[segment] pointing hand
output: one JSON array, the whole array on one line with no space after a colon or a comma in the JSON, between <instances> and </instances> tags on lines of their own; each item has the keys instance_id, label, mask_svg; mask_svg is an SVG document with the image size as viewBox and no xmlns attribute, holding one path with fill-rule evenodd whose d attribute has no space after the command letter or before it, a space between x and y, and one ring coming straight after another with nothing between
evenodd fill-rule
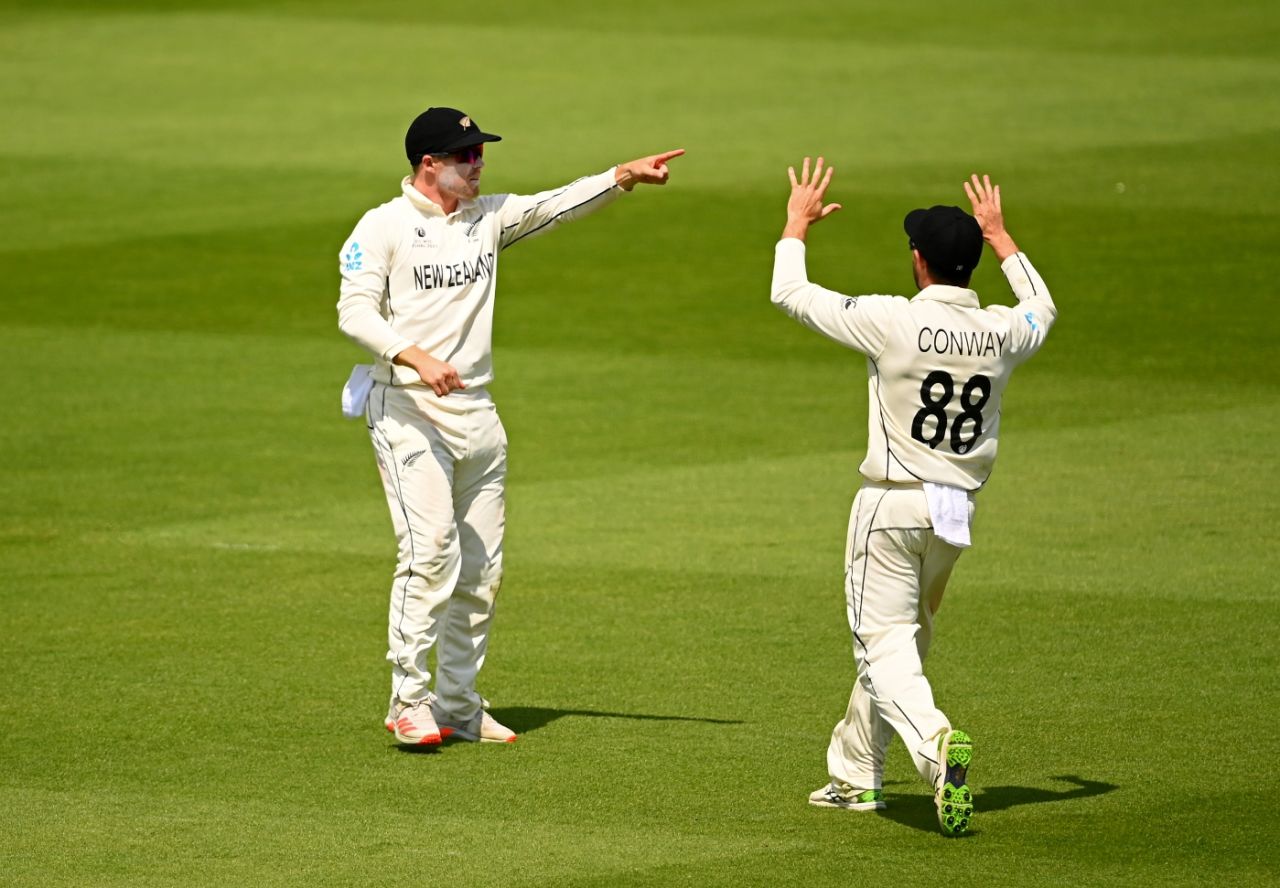
<instances>
[{"instance_id":1,"label":"pointing hand","mask_svg":"<svg viewBox=\"0 0 1280 888\"><path fill-rule=\"evenodd\" d=\"M617 184L625 190L630 192L636 183L663 185L669 179L668 161L684 154L684 148L669 151L637 159L620 165L616 168L615 179Z\"/></svg>"}]
</instances>

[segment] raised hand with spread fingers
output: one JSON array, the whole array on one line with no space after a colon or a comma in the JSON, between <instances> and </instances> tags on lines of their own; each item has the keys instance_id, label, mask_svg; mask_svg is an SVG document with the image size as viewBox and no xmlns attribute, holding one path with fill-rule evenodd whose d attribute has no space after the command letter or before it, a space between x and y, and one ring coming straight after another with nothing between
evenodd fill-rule
<instances>
[{"instance_id":1,"label":"raised hand with spread fingers","mask_svg":"<svg viewBox=\"0 0 1280 888\"><path fill-rule=\"evenodd\" d=\"M810 157L804 158L799 179L794 167L787 167L792 191L787 204L787 220L782 237L804 240L809 226L843 208L839 203L824 204L825 194L834 174L834 167L829 166L824 169L825 159L819 155L810 176Z\"/></svg>"},{"instance_id":2,"label":"raised hand with spread fingers","mask_svg":"<svg viewBox=\"0 0 1280 888\"><path fill-rule=\"evenodd\" d=\"M993 249L1000 261L1018 252L1018 247L1006 230L1002 213L1000 187L992 184L989 175L984 174L980 181L977 174L972 174L970 181L964 183L963 187L972 207L974 217L981 227L984 239Z\"/></svg>"}]
</instances>

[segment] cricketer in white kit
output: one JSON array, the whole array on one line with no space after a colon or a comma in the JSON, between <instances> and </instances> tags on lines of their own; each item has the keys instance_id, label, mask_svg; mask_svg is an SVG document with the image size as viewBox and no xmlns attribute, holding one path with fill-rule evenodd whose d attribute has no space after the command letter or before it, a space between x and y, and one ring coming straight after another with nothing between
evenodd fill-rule
<instances>
[{"instance_id":1,"label":"cricketer in white kit","mask_svg":"<svg viewBox=\"0 0 1280 888\"><path fill-rule=\"evenodd\" d=\"M532 195L479 195L484 144L500 140L457 109L434 107L417 116L406 133L405 149L413 173L402 181L400 195L364 214L340 254L339 329L373 354L374 364L357 366L344 392L344 413L365 416L398 543L398 561L391 591L387 656L392 672L390 705L385 724L403 744L436 746L449 736L471 740L512 742L517 735L490 715L475 685L483 664L503 568L504 491L508 442L487 385L493 378L491 335L499 254L508 247L598 209L638 183L666 184L669 160L682 154L681 149L638 159L556 189ZM434 691L428 657L435 650Z\"/></svg>"},{"instance_id":2,"label":"cricketer in white kit","mask_svg":"<svg viewBox=\"0 0 1280 888\"><path fill-rule=\"evenodd\" d=\"M809 796L813 805L854 810L883 809L882 781L885 753L894 732L903 738L920 775L934 788L940 826L947 836L967 832L974 807L966 776L973 752L972 738L954 727L936 704L922 667L945 586L961 550L969 545L975 493L987 482L996 456L1002 395L1013 370L1041 347L1056 317L1056 307L1039 275L1005 230L998 187L975 175L964 186L973 208L973 217L956 207L937 206L908 213L903 225L911 241L916 296L844 295L808 282L804 241L808 227L841 207L822 203L834 169L805 158L800 177L790 168L791 190L783 236L775 248L771 301L797 321L867 356L869 409L867 454L859 469L864 481L854 500L846 543L845 594L858 674L845 717L834 728L826 755L830 783ZM993 248L1019 304L983 306L968 284L986 241Z\"/></svg>"}]
</instances>

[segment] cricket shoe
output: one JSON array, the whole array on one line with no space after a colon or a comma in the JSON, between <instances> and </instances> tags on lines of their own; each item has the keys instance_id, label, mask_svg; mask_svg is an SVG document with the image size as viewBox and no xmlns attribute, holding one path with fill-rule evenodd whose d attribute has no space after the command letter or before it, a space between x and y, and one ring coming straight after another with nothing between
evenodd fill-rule
<instances>
[{"instance_id":1,"label":"cricket shoe","mask_svg":"<svg viewBox=\"0 0 1280 888\"><path fill-rule=\"evenodd\" d=\"M389 706L389 710L384 722L384 726L388 732L394 732L398 708L398 702L393 698ZM441 729L441 735L443 739L448 739L452 732L451 728ZM490 706L489 701L482 697L481 702L482 709L487 710ZM432 695L428 698L434 704L436 697ZM433 718L434 716L434 706L433 708Z\"/></svg>"},{"instance_id":2,"label":"cricket shoe","mask_svg":"<svg viewBox=\"0 0 1280 888\"><path fill-rule=\"evenodd\" d=\"M962 835L968 831L973 812L972 794L967 782L967 771L972 762L973 742L969 735L959 730L948 730L941 735L938 746L939 760L939 772L935 789L935 802L939 824L944 835L951 837Z\"/></svg>"},{"instance_id":3,"label":"cricket shoe","mask_svg":"<svg viewBox=\"0 0 1280 888\"><path fill-rule=\"evenodd\" d=\"M431 711L430 700L422 700L412 704L408 704L398 701L393 702L384 723L387 729L394 734L397 741L406 745L438 746L450 732L439 727Z\"/></svg>"},{"instance_id":4,"label":"cricket shoe","mask_svg":"<svg viewBox=\"0 0 1280 888\"><path fill-rule=\"evenodd\" d=\"M882 790L876 789L860 791L834 781L815 791L809 795L809 804L817 807L832 808L855 811L864 811L881 810L886 808Z\"/></svg>"},{"instance_id":5,"label":"cricket shoe","mask_svg":"<svg viewBox=\"0 0 1280 888\"><path fill-rule=\"evenodd\" d=\"M453 722L441 715L439 723L440 729L444 737L452 737L471 742L514 743L517 739L516 733L500 723L486 711L481 710L478 715L466 723Z\"/></svg>"}]
</instances>

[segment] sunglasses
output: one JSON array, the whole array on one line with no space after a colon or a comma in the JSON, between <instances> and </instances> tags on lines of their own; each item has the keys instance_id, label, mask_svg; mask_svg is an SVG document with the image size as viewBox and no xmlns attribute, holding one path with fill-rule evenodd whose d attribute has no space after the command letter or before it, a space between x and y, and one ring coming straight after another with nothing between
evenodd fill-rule
<instances>
[{"instance_id":1,"label":"sunglasses","mask_svg":"<svg viewBox=\"0 0 1280 888\"><path fill-rule=\"evenodd\" d=\"M458 164L473 164L483 157L484 147L483 143L470 146L445 154L437 154L431 156L438 157L452 157Z\"/></svg>"}]
</instances>

